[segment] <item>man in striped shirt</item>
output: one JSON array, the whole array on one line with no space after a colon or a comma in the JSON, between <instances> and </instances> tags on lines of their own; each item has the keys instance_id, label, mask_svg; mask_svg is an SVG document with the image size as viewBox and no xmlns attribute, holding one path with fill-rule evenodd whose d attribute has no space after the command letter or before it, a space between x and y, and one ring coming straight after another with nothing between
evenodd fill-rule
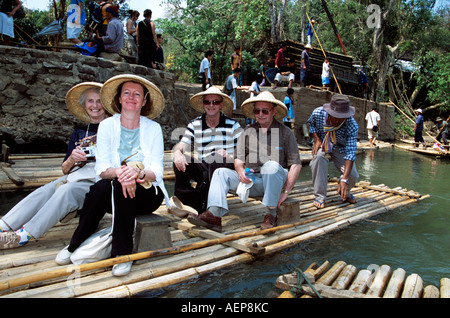
<instances>
[{"instance_id":1,"label":"man in striped shirt","mask_svg":"<svg viewBox=\"0 0 450 318\"><path fill-rule=\"evenodd\" d=\"M215 169L222 167L234 169L234 159L233 155L237 140L243 130L237 121L223 114L231 114L233 109L233 103L229 96L222 93L217 87L211 87L207 90L193 96L190 101L191 107L204 114L192 120L188 125L181 140L173 149L173 167L175 175L175 196L184 204L192 207L200 213L206 210L206 205L210 181ZM193 179L197 184L195 188L190 185Z\"/></svg>"},{"instance_id":2,"label":"man in striped shirt","mask_svg":"<svg viewBox=\"0 0 450 318\"><path fill-rule=\"evenodd\" d=\"M248 189L248 196L255 197L263 197L261 202L266 208L266 213L260 229L267 229L277 225L277 209L286 199L296 182L302 167L296 139L293 131L281 123L282 119L287 115L287 109L285 105L274 97L272 93L265 91L255 97L247 99L241 106L243 115L256 120L255 124L247 126L238 141L234 159L235 171L228 169L217 169L212 179L208 202L208 210L199 216L189 215L187 220L194 225L201 226L220 232L222 231L222 217L228 213L229 208L226 194L230 191L240 192L237 188L243 186ZM246 168L254 173L254 177L247 174Z\"/></svg>"},{"instance_id":3,"label":"man in striped shirt","mask_svg":"<svg viewBox=\"0 0 450 318\"><path fill-rule=\"evenodd\" d=\"M312 151L313 159L310 163L315 197L314 206L318 208L324 208L327 191L328 173L328 165L329 161L326 157L326 154L330 154L335 166L342 174L339 183L337 191L343 201L354 203L356 202L350 192L359 177L354 163L356 160L358 125L353 117L355 113L355 108L350 105L349 97L342 95L333 95L331 102L317 108L312 113L308 121L310 133L314 139L314 143Z\"/></svg>"}]
</instances>

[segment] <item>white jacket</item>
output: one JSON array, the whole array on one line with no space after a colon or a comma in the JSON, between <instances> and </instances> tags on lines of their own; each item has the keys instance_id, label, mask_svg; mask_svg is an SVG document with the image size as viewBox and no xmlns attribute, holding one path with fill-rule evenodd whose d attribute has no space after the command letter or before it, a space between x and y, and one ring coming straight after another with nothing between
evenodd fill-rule
<instances>
[{"instance_id":1,"label":"white jacket","mask_svg":"<svg viewBox=\"0 0 450 318\"><path fill-rule=\"evenodd\" d=\"M155 186L159 186L162 190L165 196L166 202L168 201L168 196L163 181L164 144L161 126L157 123L141 115L140 120L140 145L144 155L143 162L145 169L151 169L154 173L156 177L156 181L151 183ZM121 165L118 149L120 145L120 132L121 134L120 114L116 114L111 117L104 120L100 123L97 134L97 141L96 162L95 169L97 181L101 179L99 175L110 167L117 168Z\"/></svg>"}]
</instances>

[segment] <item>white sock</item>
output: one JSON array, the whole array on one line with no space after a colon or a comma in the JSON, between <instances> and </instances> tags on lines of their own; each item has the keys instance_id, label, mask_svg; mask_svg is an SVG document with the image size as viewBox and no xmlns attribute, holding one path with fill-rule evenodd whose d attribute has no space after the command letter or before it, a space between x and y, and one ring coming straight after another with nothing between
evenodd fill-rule
<instances>
[{"instance_id":1,"label":"white sock","mask_svg":"<svg viewBox=\"0 0 450 318\"><path fill-rule=\"evenodd\" d=\"M28 242L31 238L31 236L23 227L16 231L16 236L17 234L20 238L19 245L23 245Z\"/></svg>"},{"instance_id":2,"label":"white sock","mask_svg":"<svg viewBox=\"0 0 450 318\"><path fill-rule=\"evenodd\" d=\"M0 233L3 232L5 232L11 230L7 224L1 219L0 220Z\"/></svg>"}]
</instances>

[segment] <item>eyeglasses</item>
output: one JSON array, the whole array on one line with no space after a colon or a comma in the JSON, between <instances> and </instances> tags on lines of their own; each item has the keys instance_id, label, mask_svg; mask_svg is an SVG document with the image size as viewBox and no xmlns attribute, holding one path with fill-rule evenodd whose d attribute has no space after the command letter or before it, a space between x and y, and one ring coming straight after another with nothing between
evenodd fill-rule
<instances>
[{"instance_id":1,"label":"eyeglasses","mask_svg":"<svg viewBox=\"0 0 450 318\"><path fill-rule=\"evenodd\" d=\"M264 115L268 115L270 111L272 111L273 108L269 110L267 109L258 109L254 108L253 111L254 114L256 115L260 113L261 111Z\"/></svg>"},{"instance_id":2,"label":"eyeglasses","mask_svg":"<svg viewBox=\"0 0 450 318\"><path fill-rule=\"evenodd\" d=\"M203 105L210 105L211 103L215 106L219 105L223 102L220 100L213 100L211 101L207 100L203 100Z\"/></svg>"}]
</instances>

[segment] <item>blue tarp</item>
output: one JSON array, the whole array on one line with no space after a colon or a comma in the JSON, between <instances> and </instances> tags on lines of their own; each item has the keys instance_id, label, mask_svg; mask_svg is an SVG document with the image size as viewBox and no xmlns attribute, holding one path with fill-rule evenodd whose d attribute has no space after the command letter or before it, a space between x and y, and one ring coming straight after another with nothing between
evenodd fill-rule
<instances>
[{"instance_id":1,"label":"blue tarp","mask_svg":"<svg viewBox=\"0 0 450 318\"><path fill-rule=\"evenodd\" d=\"M34 36L32 37L34 38L39 36L48 35L64 34L64 25L63 20L55 20L45 27L37 34Z\"/></svg>"}]
</instances>

